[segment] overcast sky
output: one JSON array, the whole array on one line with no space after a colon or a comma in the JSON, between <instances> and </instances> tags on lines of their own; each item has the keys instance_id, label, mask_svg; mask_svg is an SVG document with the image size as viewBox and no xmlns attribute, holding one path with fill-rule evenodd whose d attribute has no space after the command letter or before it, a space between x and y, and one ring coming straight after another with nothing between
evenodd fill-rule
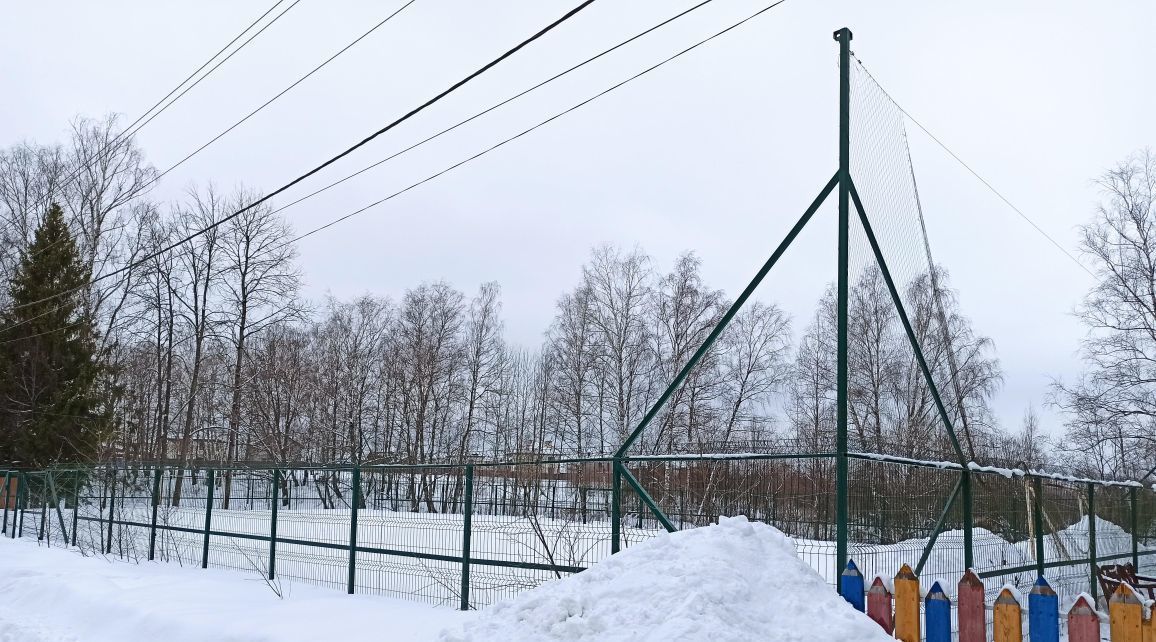
<instances>
[{"instance_id":1,"label":"overcast sky","mask_svg":"<svg viewBox=\"0 0 1156 642\"><path fill-rule=\"evenodd\" d=\"M1078 226L1088 221L1099 196L1091 180L1135 150L1156 144L1156 83L1151 82L1156 4L1148 0L1100 2L872 2L787 0L785 4L628 86L456 171L300 243L309 296L401 295L407 286L443 278L470 294L484 280L501 282L508 338L537 346L560 293L574 285L591 247L604 243L643 248L663 270L685 249L701 256L708 284L736 295L832 173L837 163L837 48L830 34L843 25L854 30L853 50L895 99L1074 255ZM270 191L414 107L576 5L578 0L418 0L396 18L257 116L164 179L154 197L171 202L191 185L208 182ZM63 141L71 117L119 112L132 121L273 2L20 2L5 0L0 29L0 143ZM977 331L994 339L1007 381L995 402L1001 422L1014 429L1028 404L1042 404L1050 379L1076 375L1081 327L1070 313L1092 279L922 134L911 132L911 147L935 258L946 266ZM165 169L395 10L404 2L303 1L140 133L139 141L156 167ZM284 213L299 233L372 202L552 115L763 7L769 0L715 0L710 5L533 95ZM599 0L568 23L458 92L293 192L298 196L391 153L695 4L689 1ZM835 227L828 208L758 293L786 307L802 328L834 269ZM1062 419L1044 408L1049 430Z\"/></svg>"}]
</instances>

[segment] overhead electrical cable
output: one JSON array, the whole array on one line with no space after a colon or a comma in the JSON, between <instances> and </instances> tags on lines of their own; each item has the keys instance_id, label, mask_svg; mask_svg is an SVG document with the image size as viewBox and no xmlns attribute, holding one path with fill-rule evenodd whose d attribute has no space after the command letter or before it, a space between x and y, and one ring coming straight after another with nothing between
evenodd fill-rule
<instances>
[{"instance_id":1,"label":"overhead electrical cable","mask_svg":"<svg viewBox=\"0 0 1156 642\"><path fill-rule=\"evenodd\" d=\"M228 215L176 241L126 265L93 278L81 285L38 300L18 305L14 309L37 305L79 291L96 283L124 273L143 265L149 261L199 237L286 191L364 146L430 106L500 63L562 24L591 4L596 0L585 0L578 5L540 30L428 100L341 152L309 170L273 191Z\"/></svg>"}]
</instances>

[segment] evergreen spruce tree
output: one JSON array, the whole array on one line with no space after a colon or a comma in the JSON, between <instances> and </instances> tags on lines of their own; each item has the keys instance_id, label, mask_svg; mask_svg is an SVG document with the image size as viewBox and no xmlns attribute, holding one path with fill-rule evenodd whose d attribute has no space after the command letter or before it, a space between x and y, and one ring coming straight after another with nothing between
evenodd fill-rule
<instances>
[{"instance_id":1,"label":"evergreen spruce tree","mask_svg":"<svg viewBox=\"0 0 1156 642\"><path fill-rule=\"evenodd\" d=\"M108 423L97 393L97 382L100 375L93 324L82 304L88 275L81 262L77 247L59 206L51 204L10 284L8 308L0 317L0 461L17 462L22 466L44 466L52 463L86 461L95 455Z\"/></svg>"}]
</instances>

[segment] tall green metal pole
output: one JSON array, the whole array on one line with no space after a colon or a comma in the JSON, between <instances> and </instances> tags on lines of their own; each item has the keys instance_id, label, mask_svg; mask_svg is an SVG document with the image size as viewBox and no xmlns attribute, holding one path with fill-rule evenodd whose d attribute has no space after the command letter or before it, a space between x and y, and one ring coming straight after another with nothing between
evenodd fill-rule
<instances>
[{"instance_id":1,"label":"tall green metal pole","mask_svg":"<svg viewBox=\"0 0 1156 642\"><path fill-rule=\"evenodd\" d=\"M3 503L3 534L7 534L8 518L8 506L11 499L10 477L11 473L9 471L5 471L3 483Z\"/></svg>"},{"instance_id":2,"label":"tall green metal pole","mask_svg":"<svg viewBox=\"0 0 1156 642\"><path fill-rule=\"evenodd\" d=\"M850 43L853 35L849 29L843 28L833 34L840 47L839 92L839 202L838 225L837 310L837 414L836 437L836 516L837 527L836 542L837 553L835 574L841 584L841 572L848 563L848 526L849 516L848 495L849 477L847 452L848 396L848 303L849 219L850 153L849 130L850 108Z\"/></svg>"},{"instance_id":3,"label":"tall green metal pole","mask_svg":"<svg viewBox=\"0 0 1156 642\"><path fill-rule=\"evenodd\" d=\"M1038 577L1043 577L1045 569L1045 558L1043 506L1043 496L1042 481L1040 477L1032 478L1034 499L1033 504L1033 521L1035 533L1035 552L1037 571Z\"/></svg>"},{"instance_id":4,"label":"tall green metal pole","mask_svg":"<svg viewBox=\"0 0 1156 642\"><path fill-rule=\"evenodd\" d=\"M612 472L611 507L611 553L616 555L621 549L621 483L622 479L621 474L621 460L617 458L613 459Z\"/></svg>"},{"instance_id":5,"label":"tall green metal pole","mask_svg":"<svg viewBox=\"0 0 1156 642\"><path fill-rule=\"evenodd\" d=\"M1129 487L1129 493L1130 515L1131 537L1131 551L1133 568L1139 570L1138 555L1138 518L1137 491L1137 487Z\"/></svg>"}]
</instances>

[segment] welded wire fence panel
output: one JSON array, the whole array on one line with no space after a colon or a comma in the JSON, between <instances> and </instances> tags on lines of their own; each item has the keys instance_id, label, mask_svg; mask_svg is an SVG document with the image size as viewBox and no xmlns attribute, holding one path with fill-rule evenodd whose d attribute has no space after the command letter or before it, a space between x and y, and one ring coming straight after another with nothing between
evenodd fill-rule
<instances>
[{"instance_id":1,"label":"welded wire fence panel","mask_svg":"<svg viewBox=\"0 0 1156 642\"><path fill-rule=\"evenodd\" d=\"M19 491L11 487L5 535L34 538L50 546L76 546L86 553L137 562L153 559L199 569L203 565L252 573L280 593L282 583L304 582L352 592L381 594L446 606L478 608L590 566L610 556L616 530L621 548L631 548L666 531L650 502L679 530L710 525L723 516L743 515L772 525L791 537L801 558L833 585L836 581L835 458L830 455L718 455L641 456L621 461L622 482L615 509L615 464L607 459L504 463L211 469L194 466L111 466L18 473ZM1017 471L972 472L973 563L993 596L1004 582L1026 589L1036 578L1040 566L1063 600L1094 588L1093 564L1140 562L1141 573L1156 569L1156 493L1152 489L1022 474ZM903 563L953 586L965 569L963 472L958 466L857 454L849 460L849 552L865 575L893 575ZM639 494L627 474L646 492Z\"/></svg>"}]
</instances>

